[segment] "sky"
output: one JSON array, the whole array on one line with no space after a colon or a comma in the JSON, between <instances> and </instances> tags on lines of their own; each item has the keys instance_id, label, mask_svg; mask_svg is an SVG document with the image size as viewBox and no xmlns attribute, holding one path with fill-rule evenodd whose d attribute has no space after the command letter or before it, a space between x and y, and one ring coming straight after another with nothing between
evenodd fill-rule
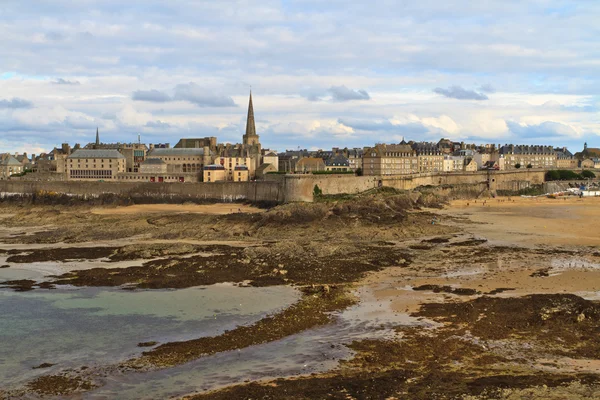
<instances>
[{"instance_id":1,"label":"sky","mask_svg":"<svg viewBox=\"0 0 600 400\"><path fill-rule=\"evenodd\" d=\"M85 144L94 140L97 126L102 142L135 142L140 133L143 143L176 143L180 137L217 136L219 142L240 143L245 127L249 92L252 88L256 127L264 147L279 150L303 148L360 147L381 143L397 143L403 140L436 141L443 137L473 143L562 145L579 152L587 140L589 147L600 147L600 0L459 0L379 1L339 0L207 0L125 0L0 0L0 151L40 153L66 142Z\"/></svg>"}]
</instances>

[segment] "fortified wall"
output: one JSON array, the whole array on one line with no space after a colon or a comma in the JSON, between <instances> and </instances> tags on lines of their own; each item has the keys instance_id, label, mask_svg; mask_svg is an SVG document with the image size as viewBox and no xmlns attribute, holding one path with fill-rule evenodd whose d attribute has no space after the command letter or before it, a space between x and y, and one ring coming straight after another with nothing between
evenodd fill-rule
<instances>
[{"instance_id":1,"label":"fortified wall","mask_svg":"<svg viewBox=\"0 0 600 400\"><path fill-rule=\"evenodd\" d=\"M488 171L379 177L369 176L358 177L350 175L267 175L267 180L252 182L177 183L122 182L40 181L12 180L0 181L0 193L32 193L43 191L79 195L98 195L104 193L166 197L173 196L222 202L246 201L257 202L279 202L312 201L314 186L318 186L324 194L352 194L383 186L391 187L402 190L412 190L421 186L446 186L467 185L479 190L510 190L517 191L535 184L544 184L545 170L524 170L522 171Z\"/></svg>"},{"instance_id":2,"label":"fortified wall","mask_svg":"<svg viewBox=\"0 0 600 400\"><path fill-rule=\"evenodd\" d=\"M188 197L192 199L202 199L210 201L227 202L243 201L260 202L283 202L284 198L280 184L276 182L225 182L203 183L160 183L138 182L97 182L65 181L61 182L21 181L0 181L0 192L7 193L34 193L40 191L44 191L77 195L99 195L105 193L110 193L124 195L139 195L161 197Z\"/></svg>"},{"instance_id":3,"label":"fortified wall","mask_svg":"<svg viewBox=\"0 0 600 400\"><path fill-rule=\"evenodd\" d=\"M401 190L412 190L421 186L445 186L470 185L480 190L507 190L516 191L544 183L545 170L535 170L530 169L519 171L488 171L406 175L408 176L386 176L382 177L368 176L359 177L343 175L268 175L268 180L280 182L283 186L284 202L301 201L312 201L314 188L316 184L323 194L352 194L383 186L390 187Z\"/></svg>"}]
</instances>

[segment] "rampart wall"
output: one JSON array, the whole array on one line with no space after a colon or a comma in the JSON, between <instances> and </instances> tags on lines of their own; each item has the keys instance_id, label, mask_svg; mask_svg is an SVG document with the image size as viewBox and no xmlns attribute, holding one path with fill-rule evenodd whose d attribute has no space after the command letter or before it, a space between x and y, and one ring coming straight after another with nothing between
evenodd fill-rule
<instances>
[{"instance_id":1,"label":"rampart wall","mask_svg":"<svg viewBox=\"0 0 600 400\"><path fill-rule=\"evenodd\" d=\"M175 196L226 202L245 201L259 202L263 201L274 202L283 202L283 195L280 184L276 182L225 182L203 183L158 183L136 182L72 182L68 181L58 182L28 181L0 181L0 192L11 193L34 193L38 191L43 191L79 195L96 195L107 193L126 195L132 195L136 194L163 197Z\"/></svg>"},{"instance_id":2,"label":"rampart wall","mask_svg":"<svg viewBox=\"0 0 600 400\"><path fill-rule=\"evenodd\" d=\"M240 201L263 202L277 202L312 201L315 184L326 195L362 192L376 187L385 186L403 190L411 190L423 186L472 186L478 190L518 190L526 188L533 184L544 184L545 170L523 170L521 171L488 171L379 177L369 176L358 177L350 175L268 175L266 181L245 182L179 183L119 182L100 182L36 181L16 180L0 181L0 192L11 193L32 193L43 191L80 195L98 195L104 193L128 195L137 194L155 196L175 196L226 202Z\"/></svg>"}]
</instances>

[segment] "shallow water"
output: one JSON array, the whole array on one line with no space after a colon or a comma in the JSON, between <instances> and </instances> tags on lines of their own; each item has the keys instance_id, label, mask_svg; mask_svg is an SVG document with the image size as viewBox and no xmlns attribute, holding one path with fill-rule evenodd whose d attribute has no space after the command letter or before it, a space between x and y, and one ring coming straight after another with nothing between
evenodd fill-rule
<instances>
[{"instance_id":1,"label":"shallow water","mask_svg":"<svg viewBox=\"0 0 600 400\"><path fill-rule=\"evenodd\" d=\"M346 345L355 340L369 338L386 338L394 335L393 328L399 325L418 325L429 326L429 322L414 318L406 314L392 311L388 305L377 301L369 289L361 288L358 292L362 302L337 315L337 323L299 333L274 342L253 346L239 350L221 353L199 359L183 365L163 370L109 377L101 388L85 395L88 399L105 399L117 396L121 399L147 399L177 397L187 394L196 393L246 381L303 375L327 371L337 367L340 361L351 357L353 353Z\"/></svg>"},{"instance_id":2,"label":"shallow water","mask_svg":"<svg viewBox=\"0 0 600 400\"><path fill-rule=\"evenodd\" d=\"M139 342L156 341L161 343L215 335L239 325L252 323L295 302L300 296L294 288L286 287L251 288L223 284L176 290L142 290L130 291L102 288L72 288L52 290L36 290L29 292L15 292L8 289L0 289L0 388L9 389L38 375L52 373L67 368L108 364L127 359L142 352L144 348L136 347ZM58 364L48 369L31 369L43 363Z\"/></svg>"}]
</instances>

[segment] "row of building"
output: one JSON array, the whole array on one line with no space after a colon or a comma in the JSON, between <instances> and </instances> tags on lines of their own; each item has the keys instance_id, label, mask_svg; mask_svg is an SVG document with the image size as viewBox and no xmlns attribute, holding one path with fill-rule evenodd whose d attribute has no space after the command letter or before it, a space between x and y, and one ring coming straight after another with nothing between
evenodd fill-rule
<instances>
[{"instance_id":1,"label":"row of building","mask_svg":"<svg viewBox=\"0 0 600 400\"><path fill-rule=\"evenodd\" d=\"M508 170L520 168L563 169L585 168L600 169L600 149L588 148L586 143L582 152L573 154L563 147L519 145L508 144L502 145L489 144L480 146L443 139L436 143L426 142L402 141L398 144L377 144L371 147L357 148L334 148L325 151L289 150L279 153L262 147L256 132L252 99L250 94L246 127L241 144L219 144L216 137L192 138L182 138L173 148L168 144L143 145L138 135L138 143L102 143L97 129L96 140L84 146L64 144L48 153L39 155L15 154L0 154L0 179L15 178L27 173L27 179L54 180L104 180L130 182L188 182L245 181L264 178L269 173L351 173L376 176L487 170Z\"/></svg>"}]
</instances>

